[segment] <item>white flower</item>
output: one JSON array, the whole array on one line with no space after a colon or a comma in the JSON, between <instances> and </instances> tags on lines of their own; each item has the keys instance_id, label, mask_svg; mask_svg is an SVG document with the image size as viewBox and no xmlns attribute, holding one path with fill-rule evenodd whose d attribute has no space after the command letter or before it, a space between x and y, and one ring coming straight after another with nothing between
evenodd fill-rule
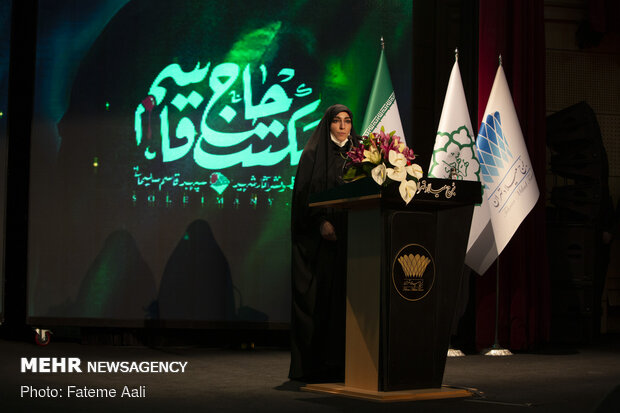
<instances>
[{"instance_id":1,"label":"white flower","mask_svg":"<svg viewBox=\"0 0 620 413\"><path fill-rule=\"evenodd\" d=\"M391 180L399 182L406 180L407 176L407 170L403 167L396 167L392 168L388 168L386 169L387 175Z\"/></svg>"},{"instance_id":2,"label":"white flower","mask_svg":"<svg viewBox=\"0 0 620 413\"><path fill-rule=\"evenodd\" d=\"M361 162L369 162L374 164L378 164L381 160L381 154L376 147L372 146L371 146L369 150L364 150L364 160Z\"/></svg>"},{"instance_id":3,"label":"white flower","mask_svg":"<svg viewBox=\"0 0 620 413\"><path fill-rule=\"evenodd\" d=\"M385 164L381 163L381 164L372 169L371 172L372 177L377 184L381 185L385 182L386 178L386 168Z\"/></svg>"},{"instance_id":4,"label":"white flower","mask_svg":"<svg viewBox=\"0 0 620 413\"><path fill-rule=\"evenodd\" d=\"M421 179L423 175L423 171L421 167L417 164L413 164L411 165L405 167L405 168L408 174L413 177L417 179Z\"/></svg>"},{"instance_id":5,"label":"white flower","mask_svg":"<svg viewBox=\"0 0 620 413\"><path fill-rule=\"evenodd\" d=\"M389 162L395 167L405 167L407 163L407 159L406 158L402 153L392 150L390 150L389 155Z\"/></svg>"},{"instance_id":6,"label":"white flower","mask_svg":"<svg viewBox=\"0 0 620 413\"><path fill-rule=\"evenodd\" d=\"M399 191L403 200L404 200L407 205L415 195L417 191L417 182L410 180L405 180L401 182L399 187Z\"/></svg>"}]
</instances>

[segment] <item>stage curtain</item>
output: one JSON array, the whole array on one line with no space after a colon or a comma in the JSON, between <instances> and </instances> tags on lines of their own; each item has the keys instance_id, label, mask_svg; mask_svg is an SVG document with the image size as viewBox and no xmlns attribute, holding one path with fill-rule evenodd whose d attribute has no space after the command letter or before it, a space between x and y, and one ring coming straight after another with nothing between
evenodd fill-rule
<instances>
[{"instance_id":1,"label":"stage curtain","mask_svg":"<svg viewBox=\"0 0 620 413\"><path fill-rule=\"evenodd\" d=\"M550 298L546 238L545 196L546 154L545 125L545 47L543 2L536 0L479 0L479 73L478 96L478 126L484 113L498 65L498 55L502 56L503 64L540 191L539 201L499 257L500 292L498 333L500 345L511 350L529 350L548 343L550 332ZM490 347L495 341L495 320L496 262L485 275L476 277L476 346L478 350Z\"/></svg>"}]
</instances>

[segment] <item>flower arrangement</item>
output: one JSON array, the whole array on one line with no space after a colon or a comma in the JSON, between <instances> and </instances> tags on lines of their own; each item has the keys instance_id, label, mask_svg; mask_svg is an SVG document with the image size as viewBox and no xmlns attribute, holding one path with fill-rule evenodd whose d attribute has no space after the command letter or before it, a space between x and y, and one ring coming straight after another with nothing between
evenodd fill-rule
<instances>
[{"instance_id":1,"label":"flower arrangement","mask_svg":"<svg viewBox=\"0 0 620 413\"><path fill-rule=\"evenodd\" d=\"M368 137L364 136L358 146L352 148L347 154L348 161L346 165L347 169L343 177L346 181L352 181L364 177L371 176L378 185L386 185L391 182L399 182L399 193L407 205L417 192L419 179L424 175L422 169L418 164L414 164L415 155L412 149L408 148L402 138L396 135L394 131L386 135L383 125L378 133L370 133Z\"/></svg>"}]
</instances>

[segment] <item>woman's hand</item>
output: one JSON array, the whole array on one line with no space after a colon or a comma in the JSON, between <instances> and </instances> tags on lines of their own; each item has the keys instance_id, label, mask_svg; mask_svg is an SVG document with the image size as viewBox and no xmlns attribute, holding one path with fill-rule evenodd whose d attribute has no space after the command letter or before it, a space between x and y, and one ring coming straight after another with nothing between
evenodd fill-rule
<instances>
[{"instance_id":1,"label":"woman's hand","mask_svg":"<svg viewBox=\"0 0 620 413\"><path fill-rule=\"evenodd\" d=\"M322 221L321 225L320 226L320 232L322 237L327 240L331 241L335 241L338 239L337 238L334 226L328 221Z\"/></svg>"}]
</instances>

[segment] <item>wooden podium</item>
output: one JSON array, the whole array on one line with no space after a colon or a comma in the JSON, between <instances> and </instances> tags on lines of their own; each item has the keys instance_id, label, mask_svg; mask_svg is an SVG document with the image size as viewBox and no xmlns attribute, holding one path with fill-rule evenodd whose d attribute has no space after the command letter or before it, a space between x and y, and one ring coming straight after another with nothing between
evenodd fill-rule
<instances>
[{"instance_id":1,"label":"wooden podium","mask_svg":"<svg viewBox=\"0 0 620 413\"><path fill-rule=\"evenodd\" d=\"M459 181L426 178L420 181L419 191L407 206L401 198L396 184L383 189L368 177L312 196L310 206L348 209L348 246L345 383L308 384L303 390L387 401L466 397L472 395L465 390L442 388L444 370L474 205L481 202L481 186L479 182Z\"/></svg>"}]
</instances>

